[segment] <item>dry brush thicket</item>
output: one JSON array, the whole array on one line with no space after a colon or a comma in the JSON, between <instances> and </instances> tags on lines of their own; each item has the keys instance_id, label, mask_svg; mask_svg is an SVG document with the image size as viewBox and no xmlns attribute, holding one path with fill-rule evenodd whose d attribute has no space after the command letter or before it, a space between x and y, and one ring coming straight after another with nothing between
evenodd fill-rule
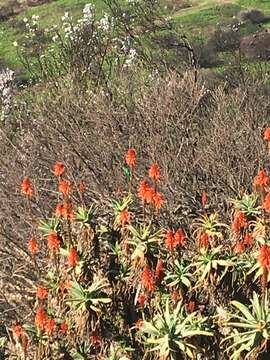
<instances>
[{"instance_id":1,"label":"dry brush thicket","mask_svg":"<svg viewBox=\"0 0 270 360\"><path fill-rule=\"evenodd\" d=\"M28 227L32 220L20 194L20 183L23 175L34 174L33 182L38 189L38 200L35 206L38 217L44 218L51 209L52 204L43 201L47 196L54 201L58 195L48 190L51 184L50 175L52 165L56 159L63 161L72 172L72 180L84 179L88 185L88 199L99 201L105 205L109 203L109 199L123 184L121 166L123 162L123 155L128 147L136 148L139 158L148 162L158 161L162 169L162 187L166 200L166 206L162 215L168 225L186 222L188 218L196 216L202 191L207 191L213 208L219 208L225 218L229 218L227 198L235 196L243 189L250 189L250 179L268 163L261 138L261 134L269 118L269 97L263 94L262 90L265 85L250 79L245 86L228 91L225 86L209 91L205 86L194 82L193 76L188 73L182 77L170 72L165 78L155 80L150 84L133 87L124 76L117 98L112 100L103 93L89 94L71 86L56 90L48 85L33 91L29 101L19 102L13 117L1 130L1 180L0 184L1 190L1 308L6 310L23 298L27 297L28 280L31 276L25 239L29 238ZM145 171L145 161L141 161L134 175L139 178ZM16 313L12 310L6 313L2 311L2 318Z\"/></svg>"}]
</instances>

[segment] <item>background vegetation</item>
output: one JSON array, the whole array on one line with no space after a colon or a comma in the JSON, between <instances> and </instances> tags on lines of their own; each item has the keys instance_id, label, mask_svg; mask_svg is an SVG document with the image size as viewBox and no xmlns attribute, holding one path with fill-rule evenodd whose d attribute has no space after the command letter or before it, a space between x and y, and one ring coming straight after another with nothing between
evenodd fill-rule
<instances>
[{"instance_id":1,"label":"background vegetation","mask_svg":"<svg viewBox=\"0 0 270 360\"><path fill-rule=\"evenodd\" d=\"M3 16L3 69L0 80L1 125L0 130L0 260L0 340L1 357L9 359L197 359L267 359L269 352L268 286L270 263L269 236L269 110L268 31L268 3L261 1L180 1L166 4L151 0L125 2L109 0L96 6L60 1L35 5L28 3L14 4L12 13Z\"/></svg>"}]
</instances>

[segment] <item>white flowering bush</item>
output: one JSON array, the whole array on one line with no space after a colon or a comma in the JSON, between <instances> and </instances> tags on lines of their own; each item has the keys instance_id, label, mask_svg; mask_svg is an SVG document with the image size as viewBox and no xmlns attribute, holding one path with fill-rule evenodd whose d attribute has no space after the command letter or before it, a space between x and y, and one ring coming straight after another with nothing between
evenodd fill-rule
<instances>
[{"instance_id":1,"label":"white flowering bush","mask_svg":"<svg viewBox=\"0 0 270 360\"><path fill-rule=\"evenodd\" d=\"M147 74L160 73L162 67L167 68L166 59L157 39L162 31L169 31L172 25L161 13L159 2L155 0L132 0L121 4L116 0L105 0L108 10L100 16L93 4L85 5L80 18L76 19L67 12L62 17L60 24L49 29L41 29L38 17L34 16L30 19L24 19L26 32L24 41L20 44L15 44L22 59L31 74L36 78L47 78L57 84L59 77L69 74L71 79L77 82L84 83L89 87L105 86L107 93L113 81L112 80L118 78L121 73L129 71L130 67L143 67Z\"/></svg>"},{"instance_id":2,"label":"white flowering bush","mask_svg":"<svg viewBox=\"0 0 270 360\"><path fill-rule=\"evenodd\" d=\"M13 71L7 68L1 72L0 73L0 94L1 112L0 116L1 122L5 121L9 114L12 108L13 101L14 87L15 76Z\"/></svg>"}]
</instances>

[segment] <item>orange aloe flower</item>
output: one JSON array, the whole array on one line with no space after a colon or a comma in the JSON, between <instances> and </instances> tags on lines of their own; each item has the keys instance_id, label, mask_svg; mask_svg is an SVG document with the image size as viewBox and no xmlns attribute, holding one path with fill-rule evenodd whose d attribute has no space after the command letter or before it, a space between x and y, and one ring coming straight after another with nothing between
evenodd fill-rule
<instances>
[{"instance_id":1,"label":"orange aloe flower","mask_svg":"<svg viewBox=\"0 0 270 360\"><path fill-rule=\"evenodd\" d=\"M42 307L38 309L36 313L35 320L36 327L40 330L45 330L47 322L47 314L44 308Z\"/></svg>"},{"instance_id":2,"label":"orange aloe flower","mask_svg":"<svg viewBox=\"0 0 270 360\"><path fill-rule=\"evenodd\" d=\"M252 246L253 244L253 234L249 233L247 233L244 238L243 243L247 246Z\"/></svg>"},{"instance_id":3,"label":"orange aloe flower","mask_svg":"<svg viewBox=\"0 0 270 360\"><path fill-rule=\"evenodd\" d=\"M77 250L75 247L72 247L70 250L67 261L68 262L68 266L71 267L75 267L79 261L79 258Z\"/></svg>"},{"instance_id":4,"label":"orange aloe flower","mask_svg":"<svg viewBox=\"0 0 270 360\"><path fill-rule=\"evenodd\" d=\"M126 155L125 160L126 164L131 168L135 167L136 163L136 151L133 149L129 149Z\"/></svg>"},{"instance_id":5,"label":"orange aloe flower","mask_svg":"<svg viewBox=\"0 0 270 360\"><path fill-rule=\"evenodd\" d=\"M151 165L149 169L149 177L155 182L159 182L160 180L160 169L158 165L158 164L155 163Z\"/></svg>"},{"instance_id":6,"label":"orange aloe flower","mask_svg":"<svg viewBox=\"0 0 270 360\"><path fill-rule=\"evenodd\" d=\"M79 184L79 191L82 195L85 191L86 189L86 184L82 179Z\"/></svg>"},{"instance_id":7,"label":"orange aloe flower","mask_svg":"<svg viewBox=\"0 0 270 360\"><path fill-rule=\"evenodd\" d=\"M270 127L269 127L265 129L264 134L264 140L269 141L270 141Z\"/></svg>"},{"instance_id":8,"label":"orange aloe flower","mask_svg":"<svg viewBox=\"0 0 270 360\"><path fill-rule=\"evenodd\" d=\"M138 193L139 198L144 202L145 200L146 202L147 197L147 193L150 187L149 182L148 184L147 180L142 180L140 183Z\"/></svg>"},{"instance_id":9,"label":"orange aloe flower","mask_svg":"<svg viewBox=\"0 0 270 360\"><path fill-rule=\"evenodd\" d=\"M65 165L61 162L56 162L54 166L54 172L53 170L54 175L58 177L62 175L64 173L65 169Z\"/></svg>"},{"instance_id":10,"label":"orange aloe flower","mask_svg":"<svg viewBox=\"0 0 270 360\"><path fill-rule=\"evenodd\" d=\"M29 344L29 338L27 334L25 333L23 333L22 338L22 348L24 353L27 353L28 352Z\"/></svg>"},{"instance_id":11,"label":"orange aloe flower","mask_svg":"<svg viewBox=\"0 0 270 360\"><path fill-rule=\"evenodd\" d=\"M140 294L138 297L138 304L141 306L139 307L144 307L146 299L146 298L145 294Z\"/></svg>"},{"instance_id":12,"label":"orange aloe flower","mask_svg":"<svg viewBox=\"0 0 270 360\"><path fill-rule=\"evenodd\" d=\"M36 296L38 299L45 300L48 296L48 290L46 288L42 287L38 287L36 291Z\"/></svg>"},{"instance_id":13,"label":"orange aloe flower","mask_svg":"<svg viewBox=\"0 0 270 360\"><path fill-rule=\"evenodd\" d=\"M58 204L57 205L55 211L56 216L59 217L63 217L64 213L64 204L60 203Z\"/></svg>"},{"instance_id":14,"label":"orange aloe flower","mask_svg":"<svg viewBox=\"0 0 270 360\"><path fill-rule=\"evenodd\" d=\"M48 336L51 336L56 326L56 321L53 319L48 319L46 323L45 329Z\"/></svg>"},{"instance_id":15,"label":"orange aloe flower","mask_svg":"<svg viewBox=\"0 0 270 360\"><path fill-rule=\"evenodd\" d=\"M143 319L138 319L135 324L136 329L141 329L144 323Z\"/></svg>"},{"instance_id":16,"label":"orange aloe flower","mask_svg":"<svg viewBox=\"0 0 270 360\"><path fill-rule=\"evenodd\" d=\"M57 233L54 231L53 231L49 233L47 237L47 243L49 250L54 251L59 251L60 245L60 240Z\"/></svg>"},{"instance_id":17,"label":"orange aloe flower","mask_svg":"<svg viewBox=\"0 0 270 360\"><path fill-rule=\"evenodd\" d=\"M62 217L66 219L72 220L75 218L75 214L73 208L73 206L71 202L65 202L64 204L62 203L57 204L56 208L55 213L57 217Z\"/></svg>"},{"instance_id":18,"label":"orange aloe flower","mask_svg":"<svg viewBox=\"0 0 270 360\"><path fill-rule=\"evenodd\" d=\"M174 238L175 236L175 241L176 245L183 246L186 240L186 236L183 230L183 229L179 228L181 229L178 229L175 233Z\"/></svg>"},{"instance_id":19,"label":"orange aloe flower","mask_svg":"<svg viewBox=\"0 0 270 360\"><path fill-rule=\"evenodd\" d=\"M234 217L232 225L232 232L236 235L238 235L241 231L243 229L247 227L248 226L248 222L246 216L243 212L239 211L236 211L234 215Z\"/></svg>"},{"instance_id":20,"label":"orange aloe flower","mask_svg":"<svg viewBox=\"0 0 270 360\"><path fill-rule=\"evenodd\" d=\"M186 308L189 313L193 313L196 309L196 306L195 301L190 301L186 304Z\"/></svg>"},{"instance_id":21,"label":"orange aloe flower","mask_svg":"<svg viewBox=\"0 0 270 360\"><path fill-rule=\"evenodd\" d=\"M94 334L89 337L91 344L95 346L99 346L101 343L102 338L101 337L100 335L96 335Z\"/></svg>"},{"instance_id":22,"label":"orange aloe flower","mask_svg":"<svg viewBox=\"0 0 270 360\"><path fill-rule=\"evenodd\" d=\"M126 209L122 211L121 211L119 215L119 218L122 225L124 225L130 222L130 214L128 210Z\"/></svg>"},{"instance_id":23,"label":"orange aloe flower","mask_svg":"<svg viewBox=\"0 0 270 360\"><path fill-rule=\"evenodd\" d=\"M259 254L257 258L258 261L260 266L268 271L270 270L270 249L267 245L262 245L259 251Z\"/></svg>"},{"instance_id":24,"label":"orange aloe flower","mask_svg":"<svg viewBox=\"0 0 270 360\"><path fill-rule=\"evenodd\" d=\"M266 212L270 213L270 193L268 193L265 198L263 203L263 207Z\"/></svg>"},{"instance_id":25,"label":"orange aloe flower","mask_svg":"<svg viewBox=\"0 0 270 360\"><path fill-rule=\"evenodd\" d=\"M31 255L34 255L38 253L39 249L38 244L36 240L36 239L33 238L29 240L28 243L28 249Z\"/></svg>"},{"instance_id":26,"label":"orange aloe flower","mask_svg":"<svg viewBox=\"0 0 270 360\"><path fill-rule=\"evenodd\" d=\"M24 194L30 198L32 197L33 193L33 189L31 185L31 183L29 177L25 177L22 182L21 185L21 189L23 194Z\"/></svg>"},{"instance_id":27,"label":"orange aloe flower","mask_svg":"<svg viewBox=\"0 0 270 360\"><path fill-rule=\"evenodd\" d=\"M168 250L171 252L175 249L176 245L174 233L172 230L167 230L166 234L165 235L165 244Z\"/></svg>"},{"instance_id":28,"label":"orange aloe flower","mask_svg":"<svg viewBox=\"0 0 270 360\"><path fill-rule=\"evenodd\" d=\"M59 329L59 333L62 334L66 334L68 331L68 324L66 322L62 322L60 325Z\"/></svg>"},{"instance_id":29,"label":"orange aloe flower","mask_svg":"<svg viewBox=\"0 0 270 360\"><path fill-rule=\"evenodd\" d=\"M154 192L153 199L153 204L156 209L156 210L160 210L164 205L164 198L163 194L162 194L159 192Z\"/></svg>"},{"instance_id":30,"label":"orange aloe flower","mask_svg":"<svg viewBox=\"0 0 270 360\"><path fill-rule=\"evenodd\" d=\"M156 291L155 290L155 283L153 275L149 267L149 266L146 265L143 270L142 274L141 281L143 287L150 292Z\"/></svg>"},{"instance_id":31,"label":"orange aloe flower","mask_svg":"<svg viewBox=\"0 0 270 360\"><path fill-rule=\"evenodd\" d=\"M234 247L233 250L235 254L242 254L244 252L245 248L244 242L243 241L239 241Z\"/></svg>"},{"instance_id":32,"label":"orange aloe flower","mask_svg":"<svg viewBox=\"0 0 270 360\"><path fill-rule=\"evenodd\" d=\"M12 330L13 336L18 338L22 336L24 334L24 330L22 326L18 324L19 325L14 325L12 328Z\"/></svg>"},{"instance_id":33,"label":"orange aloe flower","mask_svg":"<svg viewBox=\"0 0 270 360\"><path fill-rule=\"evenodd\" d=\"M207 202L207 194L204 190L202 193L201 203L202 201L202 208L205 209Z\"/></svg>"},{"instance_id":34,"label":"orange aloe flower","mask_svg":"<svg viewBox=\"0 0 270 360\"><path fill-rule=\"evenodd\" d=\"M255 176L253 184L254 187L260 187L264 189L268 186L269 180L269 179L264 169L263 169L258 172L258 175Z\"/></svg>"},{"instance_id":35,"label":"orange aloe flower","mask_svg":"<svg viewBox=\"0 0 270 360\"><path fill-rule=\"evenodd\" d=\"M59 183L59 188L58 186L59 192L60 192L65 195L68 195L70 193L71 189L71 183L69 181L65 180L61 180Z\"/></svg>"},{"instance_id":36,"label":"orange aloe flower","mask_svg":"<svg viewBox=\"0 0 270 360\"><path fill-rule=\"evenodd\" d=\"M146 203L151 204L155 203L154 202L154 197L156 193L155 189L153 187L149 186L150 187L146 190L145 197Z\"/></svg>"},{"instance_id":37,"label":"orange aloe flower","mask_svg":"<svg viewBox=\"0 0 270 360\"><path fill-rule=\"evenodd\" d=\"M171 295L171 299L175 302L179 301L180 299L180 295L179 290L176 290L176 289L172 291Z\"/></svg>"},{"instance_id":38,"label":"orange aloe flower","mask_svg":"<svg viewBox=\"0 0 270 360\"><path fill-rule=\"evenodd\" d=\"M155 275L157 280L160 281L161 281L164 275L164 265L162 260L160 259L158 259L155 271Z\"/></svg>"},{"instance_id":39,"label":"orange aloe flower","mask_svg":"<svg viewBox=\"0 0 270 360\"><path fill-rule=\"evenodd\" d=\"M200 234L199 237L199 246L204 248L208 247L209 243L209 235L205 232L204 232Z\"/></svg>"}]
</instances>

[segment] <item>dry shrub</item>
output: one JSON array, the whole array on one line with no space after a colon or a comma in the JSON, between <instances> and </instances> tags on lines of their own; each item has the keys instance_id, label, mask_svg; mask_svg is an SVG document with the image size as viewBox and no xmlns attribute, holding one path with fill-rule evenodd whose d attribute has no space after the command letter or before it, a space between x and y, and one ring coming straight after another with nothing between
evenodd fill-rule
<instances>
[{"instance_id":1,"label":"dry shrub","mask_svg":"<svg viewBox=\"0 0 270 360\"><path fill-rule=\"evenodd\" d=\"M118 97L111 100L102 92L95 95L67 86L54 91L49 85L34 89L28 106L27 101L18 106L13 118L0 133L1 182L0 229L1 238L0 253L2 258L0 281L4 286L2 290L8 298L10 292L24 296L28 287L27 282L33 266L27 253L26 244L31 235L33 224L26 205L20 194L20 184L24 175L30 175L36 188L36 198L34 206L37 218L44 219L57 203L56 192L46 190L52 187L52 166L56 160L64 161L68 168L70 178L75 184L74 198L76 195L76 186L82 178L88 183L87 198L88 203L97 199L106 206L110 195L116 196L116 189L124 184L121 167L126 150L130 147L136 148L139 158L158 162L162 169L162 187L168 204L163 214L167 223L181 223L194 214L200 206L200 196L204 189L208 194L215 209L229 197L236 196L242 188L249 189L255 174L267 161L261 133L269 120L269 98L261 91L263 84L252 80L243 87L228 91L221 87L209 92L203 85L195 84L193 74L188 73L183 77L170 73L165 79L157 79L150 84L133 87L130 74L121 80ZM140 162L136 171L136 178L140 179L148 173L144 160ZM11 308L18 300L1 298L0 310ZM9 282L10 274L14 275Z\"/></svg>"}]
</instances>

